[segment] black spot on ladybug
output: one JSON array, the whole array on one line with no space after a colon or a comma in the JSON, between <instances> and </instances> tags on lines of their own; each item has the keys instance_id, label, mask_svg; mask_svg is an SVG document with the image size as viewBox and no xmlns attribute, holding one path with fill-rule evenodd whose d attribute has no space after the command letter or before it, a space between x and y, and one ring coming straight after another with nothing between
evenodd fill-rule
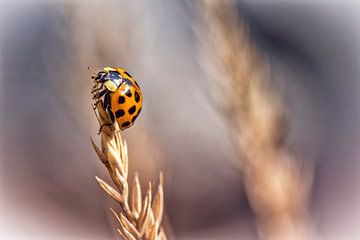
<instances>
[{"instance_id":1,"label":"black spot on ladybug","mask_svg":"<svg viewBox=\"0 0 360 240\"><path fill-rule=\"evenodd\" d=\"M143 108L140 108L136 115L133 117L131 121L134 123L137 118L139 115L142 109Z\"/></svg>"},{"instance_id":2,"label":"black spot on ladybug","mask_svg":"<svg viewBox=\"0 0 360 240\"><path fill-rule=\"evenodd\" d=\"M124 122L121 126L122 127L128 127L131 123L128 121Z\"/></svg>"},{"instance_id":3,"label":"black spot on ladybug","mask_svg":"<svg viewBox=\"0 0 360 240\"><path fill-rule=\"evenodd\" d=\"M120 118L120 117L124 116L125 112L124 111L120 109L121 110L119 110L115 112L116 118Z\"/></svg>"},{"instance_id":4,"label":"black spot on ladybug","mask_svg":"<svg viewBox=\"0 0 360 240\"><path fill-rule=\"evenodd\" d=\"M123 96L119 96L118 101L119 104L121 104L125 102L125 97Z\"/></svg>"},{"instance_id":5,"label":"black spot on ladybug","mask_svg":"<svg viewBox=\"0 0 360 240\"><path fill-rule=\"evenodd\" d=\"M126 96L131 97L132 95L131 91L132 90L128 89L125 94Z\"/></svg>"},{"instance_id":6,"label":"black spot on ladybug","mask_svg":"<svg viewBox=\"0 0 360 240\"><path fill-rule=\"evenodd\" d=\"M133 114L136 110L136 106L135 105L133 106L128 110L129 114Z\"/></svg>"},{"instance_id":7,"label":"black spot on ladybug","mask_svg":"<svg viewBox=\"0 0 360 240\"><path fill-rule=\"evenodd\" d=\"M140 97L137 91L135 91L135 101L138 103L140 101Z\"/></svg>"},{"instance_id":8,"label":"black spot on ladybug","mask_svg":"<svg viewBox=\"0 0 360 240\"><path fill-rule=\"evenodd\" d=\"M138 116L139 116L139 111L138 114L137 114L133 117L131 121L134 123Z\"/></svg>"}]
</instances>

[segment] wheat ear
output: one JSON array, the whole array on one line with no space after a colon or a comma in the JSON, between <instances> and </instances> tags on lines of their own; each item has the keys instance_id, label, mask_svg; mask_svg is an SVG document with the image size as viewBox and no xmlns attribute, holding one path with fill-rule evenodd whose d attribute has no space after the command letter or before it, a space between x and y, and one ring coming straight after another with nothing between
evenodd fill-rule
<instances>
[{"instance_id":1,"label":"wheat ear","mask_svg":"<svg viewBox=\"0 0 360 240\"><path fill-rule=\"evenodd\" d=\"M202 18L202 33L200 37L202 45L202 56L201 61L208 76L212 81L214 89L214 102L223 115L231 132L236 148L242 156L241 168L244 178L247 195L258 220L258 225L262 239L308 239L307 218L306 208L311 184L312 175L311 171L302 171L298 163L287 149L284 143L285 130L284 125L284 105L281 98L270 84L270 75L268 71L268 65L251 41L245 28L235 11L236 7L233 0L203 0L199 11Z\"/></svg>"},{"instance_id":2,"label":"wheat ear","mask_svg":"<svg viewBox=\"0 0 360 240\"><path fill-rule=\"evenodd\" d=\"M131 192L129 192L128 173L128 155L126 141L122 138L117 124L109 126L104 126L101 133L101 149L91 140L93 146L101 162L105 165L114 184L116 189L112 187L107 183L98 177L96 177L96 181L107 194L120 205L121 212L117 213L114 209L109 208L121 226L116 230L123 240L166 240L167 238L161 223L163 214L164 204L163 181L163 176L160 172L160 179L155 197L153 197L152 186L150 182L147 192L143 198L138 173L135 173L133 178ZM99 120L101 124L110 122L110 118L103 108L100 102L96 104L98 112ZM131 206L129 202L129 194L131 194Z\"/></svg>"}]
</instances>

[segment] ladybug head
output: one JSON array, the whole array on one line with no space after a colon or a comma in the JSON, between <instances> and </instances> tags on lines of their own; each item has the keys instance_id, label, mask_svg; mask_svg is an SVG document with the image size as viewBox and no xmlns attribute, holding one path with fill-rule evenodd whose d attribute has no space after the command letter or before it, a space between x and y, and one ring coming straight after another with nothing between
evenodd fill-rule
<instances>
[{"instance_id":1,"label":"ladybug head","mask_svg":"<svg viewBox=\"0 0 360 240\"><path fill-rule=\"evenodd\" d=\"M116 71L108 68L104 68L104 71L100 71L95 78L95 81L97 81L104 84L106 88L107 89L111 92L115 92L121 84L123 82L122 77L119 72Z\"/></svg>"}]
</instances>

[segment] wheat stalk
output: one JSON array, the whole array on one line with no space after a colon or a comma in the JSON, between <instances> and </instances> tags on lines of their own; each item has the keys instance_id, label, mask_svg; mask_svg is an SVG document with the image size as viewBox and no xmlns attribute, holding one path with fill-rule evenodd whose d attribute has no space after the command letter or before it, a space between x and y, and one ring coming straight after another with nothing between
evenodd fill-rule
<instances>
[{"instance_id":1,"label":"wheat stalk","mask_svg":"<svg viewBox=\"0 0 360 240\"><path fill-rule=\"evenodd\" d=\"M241 165L248 197L251 205L257 217L261 236L266 239L306 239L307 232L306 225L306 207L311 184L312 175L310 171L301 171L300 166L286 148L284 141L285 134L284 123L284 106L281 98L270 84L269 67L252 43L244 26L235 11L234 0L204 0L199 8L202 22L200 39L202 50L201 61L214 89L212 91L214 103L224 116L232 135L235 145L243 160Z\"/></svg>"},{"instance_id":2,"label":"wheat stalk","mask_svg":"<svg viewBox=\"0 0 360 240\"><path fill-rule=\"evenodd\" d=\"M116 189L112 187L107 183L98 177L96 177L96 181L105 192L114 200L119 204L122 211L118 213L114 210L110 208L110 210L116 218L120 226L117 231L123 240L166 240L167 238L161 223L163 214L164 204L163 181L163 176L160 172L160 178L155 198L152 194L152 184L149 182L148 190L143 198L138 173L135 173L133 178L131 192L130 192L128 180L128 157L126 141L122 139L118 125L116 124L111 126L104 126L101 135L101 147L100 149L91 138L91 142L101 162L105 165L114 184ZM110 123L110 118L104 109L99 101L96 105L98 112L100 123ZM131 205L129 200L131 193Z\"/></svg>"}]
</instances>

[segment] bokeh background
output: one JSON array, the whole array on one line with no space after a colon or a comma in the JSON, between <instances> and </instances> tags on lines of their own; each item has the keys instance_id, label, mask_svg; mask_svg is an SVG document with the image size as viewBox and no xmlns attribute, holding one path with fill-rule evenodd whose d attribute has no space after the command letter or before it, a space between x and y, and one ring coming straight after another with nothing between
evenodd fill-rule
<instances>
[{"instance_id":1,"label":"bokeh background","mask_svg":"<svg viewBox=\"0 0 360 240\"><path fill-rule=\"evenodd\" d=\"M211 84L203 70L200 46L208 39L202 39L199 21L203 10L197 1L38 1L2 1L0 9L0 173L0 239L116 239L114 222L106 208L114 205L95 183L94 175L107 179L105 169L97 158L91 146L89 136L97 138L97 122L91 107L91 81L88 66L97 69L107 66L121 66L133 75L142 88L144 96L144 110L134 126L123 134L128 141L131 171L139 171L144 184L148 181L157 181L160 169L165 173L166 226L169 235L181 239L255 239L266 238L259 231L259 219L252 209L244 184L239 157L229 134L231 130L221 114L213 105L209 91ZM268 63L279 93L283 96L288 122L286 147L293 156L307 166L311 166L311 188L308 198L306 226L313 239L360 239L360 150L359 67L360 45L359 24L360 4L355 1L236 1L233 11L240 16L252 42Z\"/></svg>"}]
</instances>

